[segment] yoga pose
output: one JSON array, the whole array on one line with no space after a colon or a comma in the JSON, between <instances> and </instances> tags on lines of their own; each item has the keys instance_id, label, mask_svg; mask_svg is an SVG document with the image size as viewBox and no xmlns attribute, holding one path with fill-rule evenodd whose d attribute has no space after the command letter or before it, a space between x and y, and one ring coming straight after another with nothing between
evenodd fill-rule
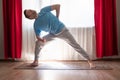
<instances>
[{"instance_id":1,"label":"yoga pose","mask_svg":"<svg viewBox=\"0 0 120 80\"><path fill-rule=\"evenodd\" d=\"M69 31L65 26L64 23L63 23L59 20L60 6L59 4L54 4L56 5L47 6L41 9L42 10L38 13L34 10L28 9L24 10L24 14L26 18L31 19L35 19L34 25L34 29L36 36L37 40L35 46L35 57L33 63L30 65L34 66L38 66L38 62L39 54L41 50L44 46L44 45L53 40L55 39L53 38L58 38L62 39L68 43L70 45L81 55L88 60L88 62L90 66L90 67L94 67L95 66L91 60L90 59L88 55L84 50L84 49L80 47L80 46L73 37ZM40 35L41 35L41 31L49 32L50 33L41 38ZM54 10L56 11L56 15L52 14L51 11Z\"/></svg>"}]
</instances>

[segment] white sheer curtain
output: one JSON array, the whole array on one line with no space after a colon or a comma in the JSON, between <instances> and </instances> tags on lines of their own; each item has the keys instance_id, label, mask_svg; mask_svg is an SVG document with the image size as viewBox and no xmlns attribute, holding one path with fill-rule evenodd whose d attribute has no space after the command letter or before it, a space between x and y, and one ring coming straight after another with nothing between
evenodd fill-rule
<instances>
[{"instance_id":1,"label":"white sheer curtain","mask_svg":"<svg viewBox=\"0 0 120 80\"><path fill-rule=\"evenodd\" d=\"M42 7L52 4L57 4L55 3L61 4L60 19L62 21L63 21L73 35L76 40L85 50L92 59L95 59L95 44L94 23L94 8L93 3L94 5L94 0L76 0L76 2L73 0L37 0L23 0L23 10L26 9L33 9L39 12ZM40 60L80 60L84 59L83 57L78 54L77 53L73 48L63 41L59 39L56 39L44 47L40 53ZM34 20L29 20L24 17L24 14L23 16L23 44L22 55L22 59L29 60L33 60L34 58L34 52L35 40L36 40L33 28L33 24ZM43 33L44 35L44 32Z\"/></svg>"},{"instance_id":2,"label":"white sheer curtain","mask_svg":"<svg viewBox=\"0 0 120 80\"><path fill-rule=\"evenodd\" d=\"M38 4L40 0L22 0L22 4L24 4L22 6L23 10L22 8L23 12L23 14L22 18L23 16L22 21L22 59L26 59L24 60L28 59L27 60L33 59L35 41L35 36L33 28L33 24L34 20L30 20L25 18L24 15L24 9L33 9L37 11L41 10L40 9L40 4Z\"/></svg>"}]
</instances>

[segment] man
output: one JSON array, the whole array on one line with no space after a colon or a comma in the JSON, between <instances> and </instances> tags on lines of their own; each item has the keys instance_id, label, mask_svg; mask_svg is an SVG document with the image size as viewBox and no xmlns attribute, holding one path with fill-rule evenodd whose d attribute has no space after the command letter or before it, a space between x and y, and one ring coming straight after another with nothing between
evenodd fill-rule
<instances>
[{"instance_id":1,"label":"man","mask_svg":"<svg viewBox=\"0 0 120 80\"><path fill-rule=\"evenodd\" d=\"M30 65L34 66L38 66L38 63L39 53L45 44L46 44L50 41L51 41L55 38L59 38L64 40L70 45L79 53L85 58L87 59L90 66L90 67L94 67L93 63L92 62L87 54L80 46L76 41L68 30L63 23L59 20L60 6L59 4L54 4L56 5L47 6L41 9L41 10L37 15L36 11L28 9L24 10L24 14L26 18L31 19L35 19L34 25L34 29L36 36L37 39L35 47L35 57L33 63ZM42 38L40 36L41 31L45 31L50 33ZM51 11L52 11L55 10L56 12L56 16L51 13Z\"/></svg>"}]
</instances>

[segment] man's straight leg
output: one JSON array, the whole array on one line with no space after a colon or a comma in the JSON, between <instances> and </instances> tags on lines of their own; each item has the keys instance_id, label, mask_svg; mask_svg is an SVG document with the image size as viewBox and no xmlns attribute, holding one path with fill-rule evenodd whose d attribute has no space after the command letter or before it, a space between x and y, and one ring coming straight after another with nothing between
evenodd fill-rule
<instances>
[{"instance_id":1,"label":"man's straight leg","mask_svg":"<svg viewBox=\"0 0 120 80\"><path fill-rule=\"evenodd\" d=\"M57 36L60 38L64 40L70 45L79 53L85 58L88 60L90 60L89 56L88 55L82 47L81 49L81 47L76 41L69 31L68 30L64 30L66 31L62 31L64 32Z\"/></svg>"},{"instance_id":2,"label":"man's straight leg","mask_svg":"<svg viewBox=\"0 0 120 80\"><path fill-rule=\"evenodd\" d=\"M95 68L96 67L92 61L91 62L90 58L83 48L81 48L81 47L76 41L69 31L67 29L63 31L62 32L62 33L58 35L57 36L62 39L64 40L70 45L79 53L85 58L86 58L90 66L90 68Z\"/></svg>"}]
</instances>

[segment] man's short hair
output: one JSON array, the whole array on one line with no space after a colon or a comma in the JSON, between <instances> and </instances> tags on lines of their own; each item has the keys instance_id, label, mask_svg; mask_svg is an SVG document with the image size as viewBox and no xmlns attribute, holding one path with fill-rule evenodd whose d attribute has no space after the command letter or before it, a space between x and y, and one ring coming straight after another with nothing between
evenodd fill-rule
<instances>
[{"instance_id":1,"label":"man's short hair","mask_svg":"<svg viewBox=\"0 0 120 80\"><path fill-rule=\"evenodd\" d=\"M24 14L26 18L28 18L28 14L27 16L26 11L28 10L24 10Z\"/></svg>"}]
</instances>

